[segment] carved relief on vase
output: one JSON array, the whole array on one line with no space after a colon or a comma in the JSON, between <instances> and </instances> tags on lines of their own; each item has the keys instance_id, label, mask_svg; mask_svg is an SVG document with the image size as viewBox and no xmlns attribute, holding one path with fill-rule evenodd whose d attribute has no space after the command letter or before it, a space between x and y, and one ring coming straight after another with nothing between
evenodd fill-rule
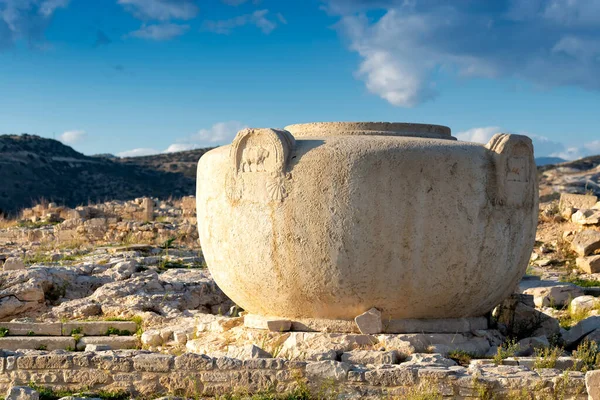
<instances>
[{"instance_id":1,"label":"carved relief on vase","mask_svg":"<svg viewBox=\"0 0 600 400\"><path fill-rule=\"evenodd\" d=\"M236 200L241 199L264 202L281 201L286 197L287 191L285 187L287 163L295 142L293 136L287 131L268 129L245 129L238 133L232 145L230 154L233 170L226 184L230 200Z\"/></svg>"}]
</instances>

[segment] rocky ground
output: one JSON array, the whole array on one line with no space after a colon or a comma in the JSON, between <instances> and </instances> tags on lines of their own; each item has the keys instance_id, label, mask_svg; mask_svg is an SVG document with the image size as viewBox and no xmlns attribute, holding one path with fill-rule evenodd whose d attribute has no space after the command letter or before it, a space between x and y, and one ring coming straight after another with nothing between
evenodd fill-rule
<instances>
[{"instance_id":1,"label":"rocky ground","mask_svg":"<svg viewBox=\"0 0 600 400\"><path fill-rule=\"evenodd\" d=\"M489 329L455 333L388 334L381 330L362 334L360 324L340 333L292 332L288 323L251 329L242 311L225 296L211 278L198 244L193 196L174 201L143 198L130 201L115 201L73 209L49 203L24 210L16 220L0 219L0 339L5 373L13 385L36 376L27 369L9 372L9 360L52 356L51 348L70 350L103 351L113 357L146 357L147 351L165 354L174 370L182 354L195 354L212 360L214 370L244 371L245 364L222 364L234 360L280 359L283 364L260 368L268 385L288 382L280 370L290 368L313 384L336 383L335 397L384 398L386 389L399 398L414 399L460 398L573 399L600 399L600 362L600 202L592 193L597 192L600 159L591 159L581 164L545 168L541 173L540 217L536 243L527 273L512 297L499 305L489 317ZM168 393L172 387L164 383L163 370L138 370L133 363L123 379L156 379L155 384L132 383L124 388L133 393ZM38 333L54 323L58 329L52 341ZM43 381L55 387L69 386L63 375ZM204 374L202 396L216 396L215 387L208 384ZM426 374L437 375L441 386L426 385ZM109 389L119 388L116 374L103 384ZM127 322L136 324L136 332L117 328ZM30 389L16 387L13 399ZM124 348L137 348L137 353L117 353ZM284 387L300 398L298 387ZM231 382L230 391L240 388ZM263 398L276 398L272 393Z\"/></svg>"}]
</instances>

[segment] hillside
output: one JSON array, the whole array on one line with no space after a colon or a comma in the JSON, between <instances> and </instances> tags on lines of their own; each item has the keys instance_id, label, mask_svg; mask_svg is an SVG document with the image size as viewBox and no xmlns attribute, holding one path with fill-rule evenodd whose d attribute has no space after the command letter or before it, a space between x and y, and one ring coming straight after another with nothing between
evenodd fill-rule
<instances>
[{"instance_id":1,"label":"hillside","mask_svg":"<svg viewBox=\"0 0 600 400\"><path fill-rule=\"evenodd\" d=\"M185 157L185 175L177 168L173 171L167 171L175 161L165 165L160 164L164 161L160 156L151 160L140 160L139 164L129 159L112 159L86 156L55 140L43 138L33 135L0 135L0 212L10 213L44 199L69 206L73 206L111 199L128 199L145 196L152 196L161 198L178 197L194 193L195 183L188 164L192 165L191 155Z\"/></svg>"},{"instance_id":2,"label":"hillside","mask_svg":"<svg viewBox=\"0 0 600 400\"><path fill-rule=\"evenodd\" d=\"M188 151L169 153L158 154L149 156L121 158L116 158L115 161L128 165L136 165L155 170L172 173L179 173L189 178L195 179L196 175L196 169L199 158L211 148L206 149L197 149Z\"/></svg>"}]
</instances>

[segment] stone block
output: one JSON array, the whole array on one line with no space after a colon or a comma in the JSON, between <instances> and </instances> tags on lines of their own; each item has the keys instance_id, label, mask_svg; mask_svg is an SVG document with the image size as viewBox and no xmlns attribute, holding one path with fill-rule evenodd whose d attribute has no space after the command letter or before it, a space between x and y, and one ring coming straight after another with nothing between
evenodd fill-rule
<instances>
[{"instance_id":1,"label":"stone block","mask_svg":"<svg viewBox=\"0 0 600 400\"><path fill-rule=\"evenodd\" d=\"M600 370L596 370L594 371L590 371L586 373L585 378L585 384L587 389L588 395L588 400L600 400Z\"/></svg>"},{"instance_id":2,"label":"stone block","mask_svg":"<svg viewBox=\"0 0 600 400\"><path fill-rule=\"evenodd\" d=\"M79 339L76 346L77 350L83 350L89 345L105 345L109 347L109 349L115 350L122 349L135 349L139 348L140 344L139 340L137 336L85 336Z\"/></svg>"},{"instance_id":3,"label":"stone block","mask_svg":"<svg viewBox=\"0 0 600 400\"><path fill-rule=\"evenodd\" d=\"M4 271L13 271L26 269L26 267L22 260L20 258L10 257L12 258L8 258L4 261L3 268Z\"/></svg>"},{"instance_id":4,"label":"stone block","mask_svg":"<svg viewBox=\"0 0 600 400\"><path fill-rule=\"evenodd\" d=\"M202 355L190 353L187 353L182 355L175 358L174 363L176 370L186 370L193 371L206 370L210 370L214 369L215 365L215 360L207 355Z\"/></svg>"},{"instance_id":5,"label":"stone block","mask_svg":"<svg viewBox=\"0 0 600 400\"><path fill-rule=\"evenodd\" d=\"M10 322L0 322L0 327L5 328L9 330L8 336L26 336L32 334L38 336L61 336L62 332L62 323L32 323Z\"/></svg>"},{"instance_id":6,"label":"stone block","mask_svg":"<svg viewBox=\"0 0 600 400\"><path fill-rule=\"evenodd\" d=\"M380 311L376 308L372 308L361 315L356 316L354 320L359 330L363 334L378 334L383 331L382 316Z\"/></svg>"},{"instance_id":7,"label":"stone block","mask_svg":"<svg viewBox=\"0 0 600 400\"><path fill-rule=\"evenodd\" d=\"M472 338L462 343L438 344L433 344L427 349L434 353L438 353L443 355L447 355L453 351L462 351L479 356L483 356L487 353L491 346L488 340L484 338L475 337L477 338Z\"/></svg>"},{"instance_id":8,"label":"stone block","mask_svg":"<svg viewBox=\"0 0 600 400\"><path fill-rule=\"evenodd\" d=\"M475 317L471 318L441 319L409 319L393 320L386 322L384 329L386 333L456 333L487 329L488 327L487 319L483 317Z\"/></svg>"},{"instance_id":9,"label":"stone block","mask_svg":"<svg viewBox=\"0 0 600 400\"><path fill-rule=\"evenodd\" d=\"M39 400L40 396L38 392L28 387L24 387L14 386L16 387L11 387L8 391L6 395L6 400Z\"/></svg>"},{"instance_id":10,"label":"stone block","mask_svg":"<svg viewBox=\"0 0 600 400\"><path fill-rule=\"evenodd\" d=\"M576 223L580 225L596 225L600 224L600 210L594 209L582 209L573 214L571 218L572 222Z\"/></svg>"},{"instance_id":11,"label":"stone block","mask_svg":"<svg viewBox=\"0 0 600 400\"><path fill-rule=\"evenodd\" d=\"M91 364L100 369L115 372L129 372L133 370L133 362L132 358L128 357L121 356L113 354L94 354L91 358Z\"/></svg>"},{"instance_id":12,"label":"stone block","mask_svg":"<svg viewBox=\"0 0 600 400\"><path fill-rule=\"evenodd\" d=\"M571 299L584 295L583 289L575 285L566 283L568 284L555 284L546 287L542 286L526 289L523 293L533 295L536 307L565 306Z\"/></svg>"},{"instance_id":13,"label":"stone block","mask_svg":"<svg viewBox=\"0 0 600 400\"><path fill-rule=\"evenodd\" d=\"M417 380L417 369L398 366L393 368L384 368L367 371L365 374L365 378L368 383L375 386L393 387L396 386L411 386L416 384Z\"/></svg>"},{"instance_id":14,"label":"stone block","mask_svg":"<svg viewBox=\"0 0 600 400\"><path fill-rule=\"evenodd\" d=\"M137 324L132 321L93 321L89 322L77 321L63 323L63 335L71 335L74 330L81 334L88 336L102 336L107 335L109 329L116 329L122 332L127 331L133 334L137 331Z\"/></svg>"},{"instance_id":15,"label":"stone block","mask_svg":"<svg viewBox=\"0 0 600 400\"><path fill-rule=\"evenodd\" d=\"M48 353L50 354L38 355L25 355L17 358L16 362L17 368L30 370L37 369L45 370L54 369L66 369L74 367L71 354L58 354Z\"/></svg>"},{"instance_id":16,"label":"stone block","mask_svg":"<svg viewBox=\"0 0 600 400\"><path fill-rule=\"evenodd\" d=\"M24 349L37 350L35 349L44 350L58 350L75 349L76 342L74 338L70 337L48 337L8 336L6 337L0 338L0 348L7 350L17 350Z\"/></svg>"},{"instance_id":17,"label":"stone block","mask_svg":"<svg viewBox=\"0 0 600 400\"><path fill-rule=\"evenodd\" d=\"M559 204L559 212L567 218L570 218L573 209L579 210L580 209L589 209L593 207L598 200L596 196L590 195L571 194L567 193L561 193Z\"/></svg>"},{"instance_id":18,"label":"stone block","mask_svg":"<svg viewBox=\"0 0 600 400\"><path fill-rule=\"evenodd\" d=\"M133 363L134 369L138 371L151 372L169 372L172 368L174 357L172 356L160 354L139 354L133 358Z\"/></svg>"},{"instance_id":19,"label":"stone block","mask_svg":"<svg viewBox=\"0 0 600 400\"><path fill-rule=\"evenodd\" d=\"M592 316L580 321L575 325L568 330L562 332L562 337L565 342L567 348L573 345L582 338L586 335L600 328L600 316Z\"/></svg>"},{"instance_id":20,"label":"stone block","mask_svg":"<svg viewBox=\"0 0 600 400\"><path fill-rule=\"evenodd\" d=\"M110 351L111 349L112 348L108 345L100 344L87 344L85 347L84 351L87 352L91 352Z\"/></svg>"},{"instance_id":21,"label":"stone block","mask_svg":"<svg viewBox=\"0 0 600 400\"><path fill-rule=\"evenodd\" d=\"M596 255L594 256L582 257L578 257L576 260L577 267L586 273L591 274L600 273L600 255Z\"/></svg>"},{"instance_id":22,"label":"stone block","mask_svg":"<svg viewBox=\"0 0 600 400\"><path fill-rule=\"evenodd\" d=\"M273 318L265 317L257 315L252 314L248 314L244 316L244 326L251 328L258 329L267 330L275 332L285 332L291 330L292 323L290 320Z\"/></svg>"},{"instance_id":23,"label":"stone block","mask_svg":"<svg viewBox=\"0 0 600 400\"><path fill-rule=\"evenodd\" d=\"M593 254L595 250L600 249L600 231L586 229L576 234L571 244L572 248L576 252L581 256L588 256Z\"/></svg>"},{"instance_id":24,"label":"stone block","mask_svg":"<svg viewBox=\"0 0 600 400\"><path fill-rule=\"evenodd\" d=\"M252 344L241 347L230 345L227 352L228 357L236 358L241 360L263 358L272 358L271 354L257 346Z\"/></svg>"},{"instance_id":25,"label":"stone block","mask_svg":"<svg viewBox=\"0 0 600 400\"><path fill-rule=\"evenodd\" d=\"M385 351L353 350L355 351L347 352L343 353L341 357L341 361L350 364L360 364L364 365L371 364L398 364L398 356L397 352L393 351Z\"/></svg>"},{"instance_id":26,"label":"stone block","mask_svg":"<svg viewBox=\"0 0 600 400\"><path fill-rule=\"evenodd\" d=\"M85 369L81 370L67 370L63 371L65 383L86 384L84 385L93 387L94 385L103 384L109 383L111 379L110 373L109 372L96 369Z\"/></svg>"},{"instance_id":27,"label":"stone block","mask_svg":"<svg viewBox=\"0 0 600 400\"><path fill-rule=\"evenodd\" d=\"M346 380L348 373L351 368L350 364L334 361L321 361L317 362L311 362L306 365L306 373L309 378L316 381L326 380L331 379L337 382Z\"/></svg>"}]
</instances>

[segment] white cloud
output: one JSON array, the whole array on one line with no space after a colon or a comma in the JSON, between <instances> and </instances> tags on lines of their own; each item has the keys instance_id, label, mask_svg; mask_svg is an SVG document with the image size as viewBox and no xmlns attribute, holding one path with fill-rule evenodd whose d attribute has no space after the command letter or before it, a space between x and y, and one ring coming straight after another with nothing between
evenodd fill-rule
<instances>
[{"instance_id":1,"label":"white cloud","mask_svg":"<svg viewBox=\"0 0 600 400\"><path fill-rule=\"evenodd\" d=\"M66 131L62 134L60 135L59 140L62 142L66 144L74 144L80 141L86 137L87 135L85 131L81 130L72 130L70 131Z\"/></svg>"},{"instance_id":2,"label":"white cloud","mask_svg":"<svg viewBox=\"0 0 600 400\"><path fill-rule=\"evenodd\" d=\"M247 126L237 121L228 121L216 123L208 129L201 129L196 133L180 140L176 143L171 144L168 148L161 152L161 151L151 148L138 148L118 153L117 156L122 157L134 157L151 155L163 153L170 153L183 151L187 151L200 148L214 147L231 143L238 132L243 129L247 128Z\"/></svg>"},{"instance_id":3,"label":"white cloud","mask_svg":"<svg viewBox=\"0 0 600 400\"><path fill-rule=\"evenodd\" d=\"M233 140L237 132L247 127L247 126L238 121L229 121L227 122L220 122L215 124L210 128L206 129L202 129L188 139L187 142L196 144L201 147L207 147L227 144Z\"/></svg>"},{"instance_id":4,"label":"white cloud","mask_svg":"<svg viewBox=\"0 0 600 400\"><path fill-rule=\"evenodd\" d=\"M160 151L150 148L136 148L134 149L118 153L117 154L118 157L136 157L152 155L158 154L161 152Z\"/></svg>"},{"instance_id":5,"label":"white cloud","mask_svg":"<svg viewBox=\"0 0 600 400\"><path fill-rule=\"evenodd\" d=\"M189 29L189 25L183 25L168 23L162 24L142 26L141 28L128 34L127 36L145 39L161 41L165 40L169 40L175 37L182 35Z\"/></svg>"},{"instance_id":6,"label":"white cloud","mask_svg":"<svg viewBox=\"0 0 600 400\"><path fill-rule=\"evenodd\" d=\"M137 18L143 20L152 20L167 21L175 19L184 20L189 20L195 18L199 10L194 0L118 0L118 3Z\"/></svg>"},{"instance_id":7,"label":"white cloud","mask_svg":"<svg viewBox=\"0 0 600 400\"><path fill-rule=\"evenodd\" d=\"M489 127L472 128L468 130L456 133L454 136L460 140L481 143L487 143L493 136L493 135L503 131L500 127L493 126Z\"/></svg>"},{"instance_id":8,"label":"white cloud","mask_svg":"<svg viewBox=\"0 0 600 400\"><path fill-rule=\"evenodd\" d=\"M44 32L50 23L55 12L59 8L66 8L70 0L0 0L0 49L11 47L19 40L25 40L31 45L42 49L49 47L43 43L44 41Z\"/></svg>"},{"instance_id":9,"label":"white cloud","mask_svg":"<svg viewBox=\"0 0 600 400\"><path fill-rule=\"evenodd\" d=\"M580 145L566 144L552 140L546 137L526 132L510 132L499 127L493 126L489 127L479 127L459 132L454 135L458 140L468 141L487 144L494 134L499 133L516 133L529 136L532 140L536 157L544 157L548 156L555 157L559 157L568 160L578 159L586 156L600 154L600 140L594 141Z\"/></svg>"},{"instance_id":10,"label":"white cloud","mask_svg":"<svg viewBox=\"0 0 600 400\"><path fill-rule=\"evenodd\" d=\"M356 76L364 81L368 91L397 106L411 107L435 97L437 93L435 78L441 73L466 78L513 78L525 80L542 87L575 86L600 91L600 30L590 28L600 25L600 2L588 0L500 0L496 2L451 2L439 0L418 1L410 0L325 0L328 13L341 17L337 27L351 50L356 52L362 57ZM366 14L370 10L384 10L379 14Z\"/></svg>"},{"instance_id":11,"label":"white cloud","mask_svg":"<svg viewBox=\"0 0 600 400\"><path fill-rule=\"evenodd\" d=\"M187 151L192 150L198 148L198 145L189 143L174 143L176 144L172 144L163 152L165 153L169 153Z\"/></svg>"},{"instance_id":12,"label":"white cloud","mask_svg":"<svg viewBox=\"0 0 600 400\"><path fill-rule=\"evenodd\" d=\"M230 34L235 28L247 25L253 25L259 28L263 33L268 34L272 32L277 26L278 23L268 18L269 10L263 9L265 10L258 10L252 13L225 20L220 20L214 21L208 20L204 22L203 26L205 30L220 34ZM277 17L281 24L285 19L280 13L275 17Z\"/></svg>"}]
</instances>

